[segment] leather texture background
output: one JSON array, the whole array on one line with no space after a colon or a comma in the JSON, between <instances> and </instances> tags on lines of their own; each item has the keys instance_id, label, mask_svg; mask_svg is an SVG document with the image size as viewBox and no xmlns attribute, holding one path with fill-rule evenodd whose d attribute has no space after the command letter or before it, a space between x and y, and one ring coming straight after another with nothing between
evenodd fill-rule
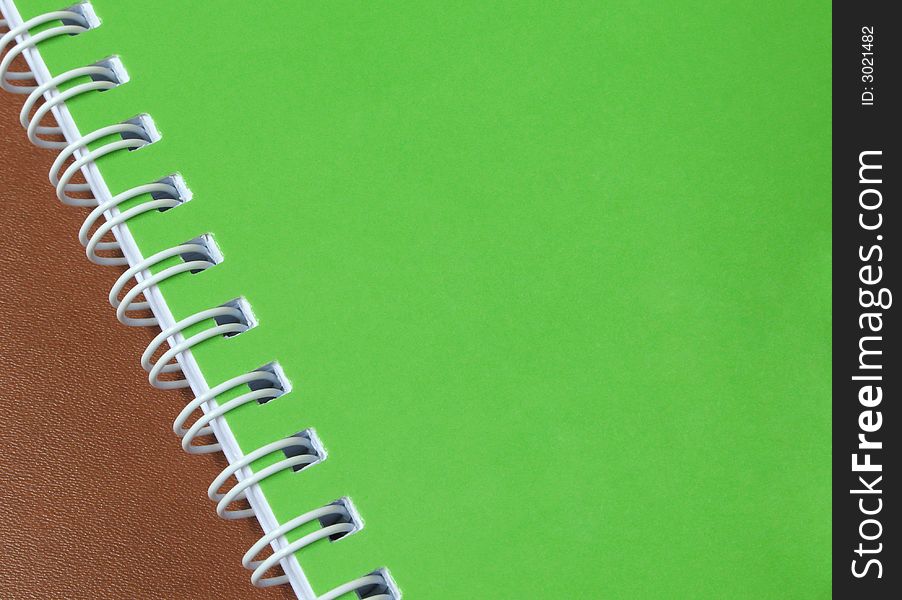
<instances>
[{"instance_id":1,"label":"leather texture background","mask_svg":"<svg viewBox=\"0 0 902 600\"><path fill-rule=\"evenodd\" d=\"M105 295L121 269L94 265L87 260L75 234L88 211L59 204L46 177L55 154L31 146L17 120L23 97L0 92L0 420L0 555L0 598L293 598L288 587L259 590L249 584L249 573L240 566L241 555L260 535L255 520L223 521L217 517L205 489L225 463L218 455L185 455L171 430L172 419L190 398L187 393L156 390L149 385L139 363L140 354L157 330L126 327L118 323Z\"/></svg>"}]
</instances>

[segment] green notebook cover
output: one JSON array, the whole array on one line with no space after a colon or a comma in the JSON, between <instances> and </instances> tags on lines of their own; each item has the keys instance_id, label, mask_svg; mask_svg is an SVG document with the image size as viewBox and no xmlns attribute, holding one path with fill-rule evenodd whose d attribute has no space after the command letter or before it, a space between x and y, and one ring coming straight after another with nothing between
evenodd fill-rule
<instances>
[{"instance_id":1,"label":"green notebook cover","mask_svg":"<svg viewBox=\"0 0 902 600\"><path fill-rule=\"evenodd\" d=\"M244 452L312 427L329 453L326 460L300 472L284 471L264 481L262 490L280 522L347 496L365 527L335 542L321 541L299 552L298 559L317 594L385 566L409 599L511 598L824 598L830 594L831 87L831 13L823 2L484 2L204 2L92 0L102 25L81 35L50 40L39 48L52 74L119 55L131 80L113 90L76 96L67 105L82 134L147 112L163 136L150 146L101 158L97 166L113 193L180 172L194 199L174 209L133 218L128 224L145 257L205 233L213 234L225 260L201 273L168 278L159 288L176 320L244 296L259 324L241 335L202 343L192 353L210 386L277 359L292 383L292 391L264 405L248 404L225 417ZM55 0L15 0L24 18L61 7Z\"/></svg>"}]
</instances>

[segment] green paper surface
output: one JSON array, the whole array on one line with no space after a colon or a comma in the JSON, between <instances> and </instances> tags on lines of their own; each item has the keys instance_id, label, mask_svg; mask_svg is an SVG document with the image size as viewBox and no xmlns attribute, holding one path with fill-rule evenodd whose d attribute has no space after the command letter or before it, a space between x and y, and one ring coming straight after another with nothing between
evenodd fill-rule
<instances>
[{"instance_id":1,"label":"green paper surface","mask_svg":"<svg viewBox=\"0 0 902 600\"><path fill-rule=\"evenodd\" d=\"M167 280L160 288L177 320L243 295L260 324L235 338L210 340L193 353L210 386L278 359L294 389L265 405L246 405L226 417L244 452L308 427L317 430L329 459L300 473L284 472L265 481L262 488L280 522L345 496L351 499L366 524L361 532L300 551L299 558L317 593L386 566L408 599L641 598L826 598L830 595L831 14L823 2L204 2L93 0L102 25L94 31L42 44L41 52L54 75L117 54L132 79L114 90L80 96L68 104L82 133L148 112L163 138L144 149L107 156L97 163L113 194L180 171L195 198L180 207L129 222L144 256L210 232L226 258L212 269ZM50 0L16 0L24 18L61 7ZM208 482L199 472L198 495Z\"/></svg>"}]
</instances>

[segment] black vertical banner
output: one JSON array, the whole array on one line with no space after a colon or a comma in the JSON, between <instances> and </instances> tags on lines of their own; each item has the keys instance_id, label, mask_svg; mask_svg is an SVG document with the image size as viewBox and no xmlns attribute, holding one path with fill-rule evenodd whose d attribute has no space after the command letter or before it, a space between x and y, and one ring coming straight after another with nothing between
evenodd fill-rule
<instances>
[{"instance_id":1,"label":"black vertical banner","mask_svg":"<svg viewBox=\"0 0 902 600\"><path fill-rule=\"evenodd\" d=\"M902 109L897 83L902 71L898 50L902 24L891 16L892 2L852 0L833 3L833 500L833 585L836 598L902 598L902 571L899 548L902 536L897 528L901 508L897 495L888 490L900 488L899 445L902 435L899 420L902 416L896 406L902 391L902 367L898 355L900 336L894 295L902 268L898 252L898 238L902 233L899 208L900 141L897 113Z\"/></svg>"}]
</instances>

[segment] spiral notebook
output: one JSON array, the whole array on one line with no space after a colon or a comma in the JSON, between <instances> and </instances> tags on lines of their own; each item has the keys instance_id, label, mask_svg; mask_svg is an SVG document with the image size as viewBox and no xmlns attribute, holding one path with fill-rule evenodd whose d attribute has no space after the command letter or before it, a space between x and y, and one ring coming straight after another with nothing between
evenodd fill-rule
<instances>
[{"instance_id":1,"label":"spiral notebook","mask_svg":"<svg viewBox=\"0 0 902 600\"><path fill-rule=\"evenodd\" d=\"M67 7L53 0L0 0L7 26L4 88L28 95L22 123L31 139L60 153L49 181L63 203L88 207L80 237L90 259L123 273L109 294L119 321L160 331L141 360L156 387L190 387L197 397L175 418L174 429L189 453L223 451L230 464L207 490L221 517L257 519L265 533L243 558L255 585L289 584L303 599L620 598L820 598L830 591L830 252L830 7L821 3L613 2L200 2L99 0ZM35 81L8 68L18 54L26 57Z\"/></svg>"}]
</instances>

